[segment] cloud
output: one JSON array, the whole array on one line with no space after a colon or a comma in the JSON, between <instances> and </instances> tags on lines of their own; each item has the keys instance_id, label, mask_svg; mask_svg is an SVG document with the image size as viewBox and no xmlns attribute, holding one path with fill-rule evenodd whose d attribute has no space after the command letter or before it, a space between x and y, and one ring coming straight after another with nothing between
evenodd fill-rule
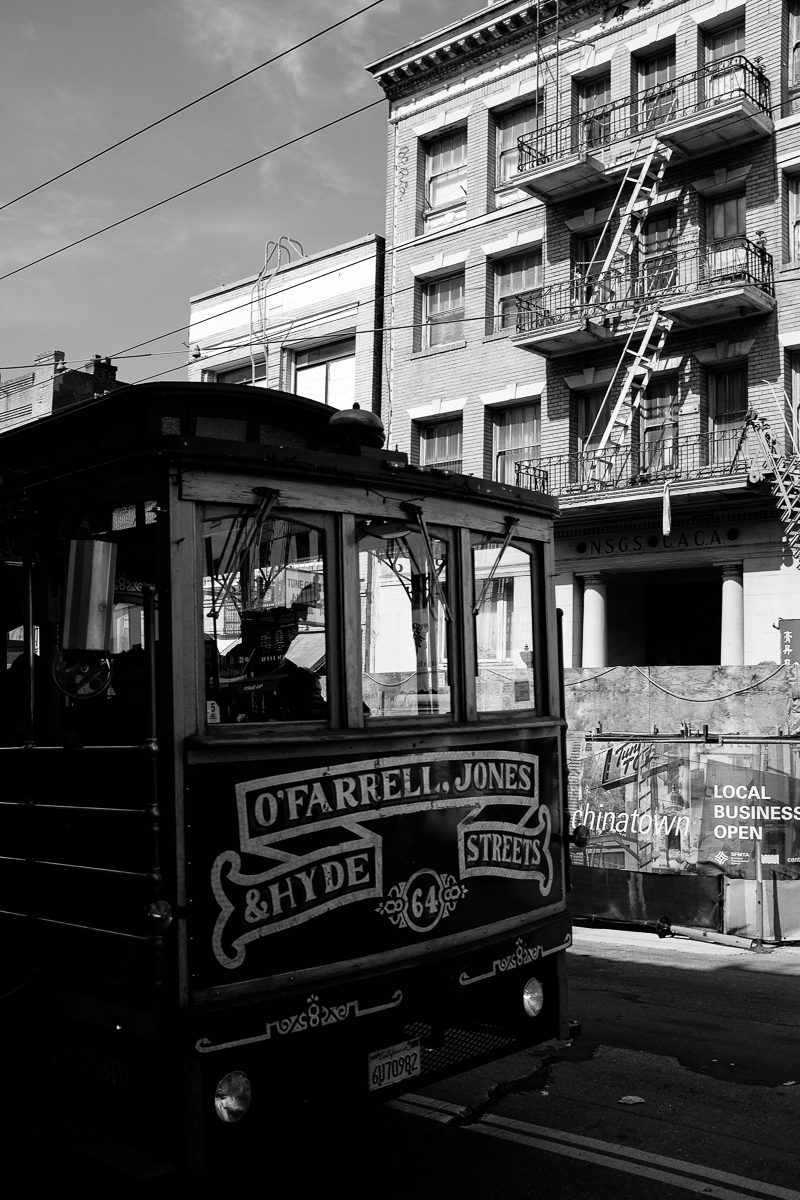
<instances>
[{"instance_id":1,"label":"cloud","mask_svg":"<svg viewBox=\"0 0 800 1200\"><path fill-rule=\"evenodd\" d=\"M281 60L255 76L262 94L285 105L289 102L303 109L328 96L346 97L375 95L375 86L364 70L366 63L408 40L409 28L418 36L463 15L469 4L458 0L386 0L380 5ZM246 70L364 7L364 0L306 0L302 5L288 4L283 0L175 0L175 15L181 18L180 30L195 55L215 65L225 66L234 74ZM291 111L284 108L283 119L291 119Z\"/></svg>"}]
</instances>

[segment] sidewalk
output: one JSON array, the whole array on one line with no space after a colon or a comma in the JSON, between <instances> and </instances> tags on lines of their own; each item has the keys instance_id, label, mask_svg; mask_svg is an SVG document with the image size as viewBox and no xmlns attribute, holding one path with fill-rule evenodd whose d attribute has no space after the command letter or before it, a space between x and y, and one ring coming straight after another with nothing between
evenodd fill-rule
<instances>
[{"instance_id":1,"label":"sidewalk","mask_svg":"<svg viewBox=\"0 0 800 1200\"><path fill-rule=\"evenodd\" d=\"M767 947L767 952L758 952L679 937L658 938L656 934L649 931L635 932L610 928L575 926L573 930L573 945L569 955L591 955L663 966L671 960L685 969L711 969L724 963L728 969L769 974L800 977L800 946Z\"/></svg>"}]
</instances>

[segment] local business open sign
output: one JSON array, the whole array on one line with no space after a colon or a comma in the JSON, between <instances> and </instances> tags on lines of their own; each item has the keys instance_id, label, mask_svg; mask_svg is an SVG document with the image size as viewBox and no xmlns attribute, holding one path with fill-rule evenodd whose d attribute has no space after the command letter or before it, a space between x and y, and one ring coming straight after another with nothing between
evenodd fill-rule
<instances>
[{"instance_id":1,"label":"local business open sign","mask_svg":"<svg viewBox=\"0 0 800 1200\"><path fill-rule=\"evenodd\" d=\"M799 745L795 743L710 744L678 741L672 743L639 741L606 743L586 742L580 769L579 800L572 813L573 824L584 823L593 831L588 851L574 854L575 860L594 866L646 872L701 873L720 872L732 878L754 879L759 856L765 879L800 880L800 790L798 764Z\"/></svg>"}]
</instances>

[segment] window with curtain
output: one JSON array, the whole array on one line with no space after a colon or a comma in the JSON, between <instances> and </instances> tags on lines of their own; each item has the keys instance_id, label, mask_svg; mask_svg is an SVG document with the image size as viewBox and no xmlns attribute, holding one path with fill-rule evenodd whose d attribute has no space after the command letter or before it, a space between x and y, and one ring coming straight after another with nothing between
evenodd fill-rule
<instances>
[{"instance_id":1,"label":"window with curtain","mask_svg":"<svg viewBox=\"0 0 800 1200\"><path fill-rule=\"evenodd\" d=\"M786 176L786 184L788 203L788 220L789 224L788 237L789 261L794 262L800 261L800 176Z\"/></svg>"},{"instance_id":2,"label":"window with curtain","mask_svg":"<svg viewBox=\"0 0 800 1200\"><path fill-rule=\"evenodd\" d=\"M462 468L462 418L421 426L419 431L420 443L419 461L422 466L434 466L459 472Z\"/></svg>"},{"instance_id":3,"label":"window with curtain","mask_svg":"<svg viewBox=\"0 0 800 1200\"><path fill-rule=\"evenodd\" d=\"M736 449L748 408L747 366L742 364L727 369L710 371L709 376L709 394L711 425L711 461L718 464L730 462Z\"/></svg>"},{"instance_id":4,"label":"window with curtain","mask_svg":"<svg viewBox=\"0 0 800 1200\"><path fill-rule=\"evenodd\" d=\"M674 117L676 113L677 94L674 82L676 75L676 58L674 45L642 60L640 66L640 104L643 127L647 129L655 128Z\"/></svg>"},{"instance_id":5,"label":"window with curtain","mask_svg":"<svg viewBox=\"0 0 800 1200\"><path fill-rule=\"evenodd\" d=\"M790 351L788 356L787 371L791 381L791 394L792 434L795 446L800 446L800 351Z\"/></svg>"},{"instance_id":6,"label":"window with curtain","mask_svg":"<svg viewBox=\"0 0 800 1200\"><path fill-rule=\"evenodd\" d=\"M675 286L677 279L677 246L678 232L676 211L669 212L650 217L644 224L642 235L643 290L645 294L664 291Z\"/></svg>"},{"instance_id":7,"label":"window with curtain","mask_svg":"<svg viewBox=\"0 0 800 1200\"><path fill-rule=\"evenodd\" d=\"M576 240L573 274L574 301L581 305L593 305L605 303L614 299L623 281L621 271L623 255L617 252L608 270L599 282L599 278L616 230L610 228L604 231L600 230Z\"/></svg>"},{"instance_id":8,"label":"window with curtain","mask_svg":"<svg viewBox=\"0 0 800 1200\"><path fill-rule=\"evenodd\" d=\"M524 106L500 115L497 120L497 184L508 183L517 173L519 152L518 147L518 138L534 132L536 126L537 104L533 101Z\"/></svg>"},{"instance_id":9,"label":"window with curtain","mask_svg":"<svg viewBox=\"0 0 800 1200\"><path fill-rule=\"evenodd\" d=\"M540 401L495 411L493 420L494 448L494 481L512 485L516 483L516 464L521 461L538 460L540 451L541 407Z\"/></svg>"},{"instance_id":10,"label":"window with curtain","mask_svg":"<svg viewBox=\"0 0 800 1200\"><path fill-rule=\"evenodd\" d=\"M712 200L707 206L707 269L710 277L726 278L746 269L746 196L743 192Z\"/></svg>"},{"instance_id":11,"label":"window with curtain","mask_svg":"<svg viewBox=\"0 0 800 1200\"><path fill-rule=\"evenodd\" d=\"M467 129L458 129L426 146L426 230L436 226L436 210L447 210L452 216L452 211L465 208L467 189Z\"/></svg>"},{"instance_id":12,"label":"window with curtain","mask_svg":"<svg viewBox=\"0 0 800 1200\"><path fill-rule=\"evenodd\" d=\"M789 24L788 55L788 82L791 87L800 86L800 0L789 0L788 6Z\"/></svg>"},{"instance_id":13,"label":"window with curtain","mask_svg":"<svg viewBox=\"0 0 800 1200\"><path fill-rule=\"evenodd\" d=\"M599 442L607 423L610 410L608 406L603 410L603 403L605 396L605 390L598 390L578 394L578 439L580 451L591 451Z\"/></svg>"},{"instance_id":14,"label":"window with curtain","mask_svg":"<svg viewBox=\"0 0 800 1200\"><path fill-rule=\"evenodd\" d=\"M608 145L611 138L611 111L606 107L610 101L610 72L602 75L578 82L578 104L581 117L580 128L580 141L581 149L590 149Z\"/></svg>"},{"instance_id":15,"label":"window with curtain","mask_svg":"<svg viewBox=\"0 0 800 1200\"><path fill-rule=\"evenodd\" d=\"M427 283L424 289L424 318L426 339L425 343L428 348L464 339L465 293L464 272L460 273Z\"/></svg>"},{"instance_id":16,"label":"window with curtain","mask_svg":"<svg viewBox=\"0 0 800 1200\"><path fill-rule=\"evenodd\" d=\"M745 25L743 21L718 30L706 32L705 39L706 75L706 101L715 102L743 93L746 83L742 65L730 61L733 56L745 54Z\"/></svg>"},{"instance_id":17,"label":"window with curtain","mask_svg":"<svg viewBox=\"0 0 800 1200\"><path fill-rule=\"evenodd\" d=\"M352 407L355 397L355 337L314 347L295 354L295 393L321 402L340 409Z\"/></svg>"},{"instance_id":18,"label":"window with curtain","mask_svg":"<svg viewBox=\"0 0 800 1200\"><path fill-rule=\"evenodd\" d=\"M516 328L517 310L517 297L539 293L542 285L542 252L540 246L527 254L498 262L495 267L495 291L497 322L497 329L512 329Z\"/></svg>"},{"instance_id":19,"label":"window with curtain","mask_svg":"<svg viewBox=\"0 0 800 1200\"><path fill-rule=\"evenodd\" d=\"M648 473L656 473L677 468L678 406L678 375L667 375L651 380L646 390L643 408L643 427L641 443L642 457L642 470Z\"/></svg>"}]
</instances>

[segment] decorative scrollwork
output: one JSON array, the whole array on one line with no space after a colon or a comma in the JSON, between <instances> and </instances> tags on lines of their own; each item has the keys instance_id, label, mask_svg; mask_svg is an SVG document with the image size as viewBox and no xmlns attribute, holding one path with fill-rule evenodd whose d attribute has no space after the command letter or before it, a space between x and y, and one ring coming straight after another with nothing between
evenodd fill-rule
<instances>
[{"instance_id":1,"label":"decorative scrollwork","mask_svg":"<svg viewBox=\"0 0 800 1200\"><path fill-rule=\"evenodd\" d=\"M494 960L491 970L481 975L470 977L463 971L458 980L462 986L493 978L496 974L506 972L534 962L541 956L541 946L526 947L522 938L517 938L515 948L510 955L500 959Z\"/></svg>"},{"instance_id":2,"label":"decorative scrollwork","mask_svg":"<svg viewBox=\"0 0 800 1200\"><path fill-rule=\"evenodd\" d=\"M359 1018L397 1007L403 1002L403 992L398 989L387 1003L368 1008L361 1008L358 1000L348 1001L328 1007L322 1003L317 995L313 994L308 997L304 1010L278 1020L267 1023L265 1033L252 1037L215 1045L208 1039L202 1038L197 1041L196 1048L202 1054L272 1039L273 1034L281 1036L305 1032L337 1024L351 1018Z\"/></svg>"},{"instance_id":3,"label":"decorative scrollwork","mask_svg":"<svg viewBox=\"0 0 800 1200\"><path fill-rule=\"evenodd\" d=\"M397 159L395 171L396 177L396 187L398 199L402 200L409 186L409 147L406 145L400 147L397 153Z\"/></svg>"}]
</instances>

